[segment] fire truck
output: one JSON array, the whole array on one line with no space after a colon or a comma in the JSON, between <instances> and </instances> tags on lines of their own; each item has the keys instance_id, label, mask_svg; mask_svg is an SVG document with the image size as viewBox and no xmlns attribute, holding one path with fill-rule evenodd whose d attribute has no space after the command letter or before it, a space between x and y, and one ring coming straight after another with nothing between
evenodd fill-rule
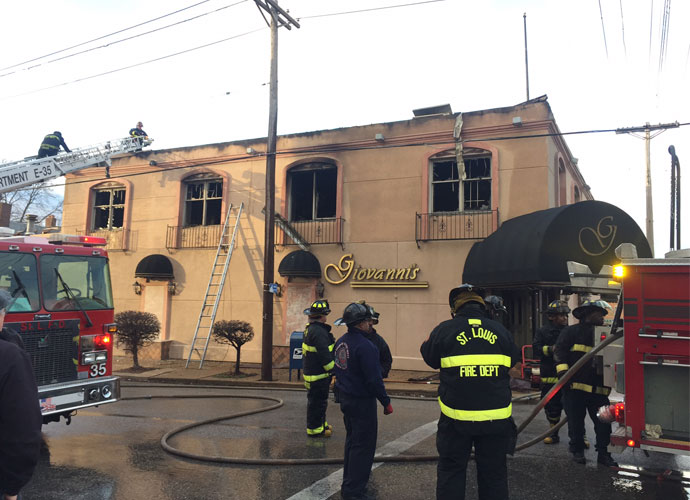
<instances>
[{"instance_id":1,"label":"fire truck","mask_svg":"<svg viewBox=\"0 0 690 500\"><path fill-rule=\"evenodd\" d=\"M621 451L626 447L690 455L690 249L673 251L666 254L666 258L637 258L633 245L623 245L616 250L622 264L614 267L614 274L622 285L623 337L604 349L602 364L605 384L624 396L623 400L604 410L599 418L620 423L611 436L612 451ZM613 330L608 333L602 331L597 340L602 343Z\"/></svg>"},{"instance_id":2,"label":"fire truck","mask_svg":"<svg viewBox=\"0 0 690 500\"><path fill-rule=\"evenodd\" d=\"M119 378L112 376L113 342L117 329L114 320L114 308L105 238L79 235L46 234L0 237L0 288L10 293L13 299L6 311L4 327L16 331L32 361L44 423L65 419L68 424L76 410L118 401L120 394ZM40 159L32 158L0 165L0 193L21 188L89 167L106 165L106 178L112 155L138 151L151 143L151 139L130 137L75 150L70 153Z\"/></svg>"}]
</instances>

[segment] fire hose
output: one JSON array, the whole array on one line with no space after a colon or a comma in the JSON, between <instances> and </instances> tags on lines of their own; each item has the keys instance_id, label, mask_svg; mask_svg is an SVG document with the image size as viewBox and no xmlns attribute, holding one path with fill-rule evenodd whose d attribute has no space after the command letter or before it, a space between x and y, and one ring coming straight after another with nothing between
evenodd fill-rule
<instances>
[{"instance_id":1,"label":"fire hose","mask_svg":"<svg viewBox=\"0 0 690 500\"><path fill-rule=\"evenodd\" d=\"M233 398L263 400L274 403L262 408L232 413L188 424L169 431L160 439L161 447L170 454L190 459L207 462L252 465L298 465L321 464L343 464L343 458L296 459L292 458L269 458L263 459L206 455L188 452L178 449L167 443L172 437L185 431L217 422L241 417L277 409L284 405L283 400L267 396L253 395L171 395L169 396L143 396L124 398L129 400L140 399L161 399L180 398L184 399L205 398ZM544 397L536 406L532 412L517 428L518 434L522 432L548 402L572 377L577 371L595 355L607 346L621 337L623 332L617 332L609 337L579 360L559 381ZM400 455L398 456L375 456L374 462L421 462L434 461L438 459L438 455L420 455L408 456ZM515 451L521 451L539 442L544 438L564 426L568 419L563 419L554 427L550 428L543 433L528 441L517 446ZM539 395L535 394L513 398L512 403L533 398ZM392 396L392 398L435 401L435 399L427 398ZM216 386L193 386L197 388L219 388ZM304 391L301 389L280 389L291 391ZM257 389L248 387L243 389Z\"/></svg>"}]
</instances>

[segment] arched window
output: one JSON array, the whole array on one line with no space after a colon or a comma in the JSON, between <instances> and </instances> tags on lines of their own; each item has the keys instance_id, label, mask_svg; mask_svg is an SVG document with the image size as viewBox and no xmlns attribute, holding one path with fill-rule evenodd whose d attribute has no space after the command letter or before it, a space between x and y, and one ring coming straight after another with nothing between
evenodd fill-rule
<instances>
[{"instance_id":1,"label":"arched window","mask_svg":"<svg viewBox=\"0 0 690 500\"><path fill-rule=\"evenodd\" d=\"M211 173L202 173L188 177L184 181L184 206L183 227L193 226L220 225L222 220L221 207L222 209L223 180L217 174Z\"/></svg>"},{"instance_id":2,"label":"arched window","mask_svg":"<svg viewBox=\"0 0 690 500\"><path fill-rule=\"evenodd\" d=\"M91 230L113 230L122 229L124 222L124 215L126 200L126 191L125 186L114 182L100 184L94 190L93 194L92 221Z\"/></svg>"},{"instance_id":3,"label":"arched window","mask_svg":"<svg viewBox=\"0 0 690 500\"><path fill-rule=\"evenodd\" d=\"M558 191L559 201L558 206L562 206L568 203L567 199L566 180L566 171L565 166L563 160L559 157L558 178Z\"/></svg>"},{"instance_id":4,"label":"arched window","mask_svg":"<svg viewBox=\"0 0 690 500\"><path fill-rule=\"evenodd\" d=\"M430 211L435 213L442 212L490 211L492 206L491 195L492 191L491 164L491 152L480 149L468 148L463 152L464 172L458 169L456 157L447 155L432 159L430 167L430 177L431 181L430 192Z\"/></svg>"},{"instance_id":5,"label":"arched window","mask_svg":"<svg viewBox=\"0 0 690 500\"><path fill-rule=\"evenodd\" d=\"M331 163L323 162L312 162L302 164L290 169L287 174L288 206L288 217L290 221L304 221L336 218L337 198L337 166Z\"/></svg>"}]
</instances>

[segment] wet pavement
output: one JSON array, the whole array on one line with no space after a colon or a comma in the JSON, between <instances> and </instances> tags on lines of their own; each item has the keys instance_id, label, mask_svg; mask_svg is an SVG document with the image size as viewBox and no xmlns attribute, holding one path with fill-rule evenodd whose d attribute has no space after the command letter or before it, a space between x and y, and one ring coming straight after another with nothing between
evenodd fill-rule
<instances>
[{"instance_id":1,"label":"wet pavement","mask_svg":"<svg viewBox=\"0 0 690 500\"><path fill-rule=\"evenodd\" d=\"M99 499L204 500L224 499L309 500L338 498L340 465L239 465L201 462L169 455L159 445L163 434L186 424L217 416L269 406L272 402L245 398L254 394L282 399L285 404L279 409L224 421L186 431L170 439L169 444L184 451L207 455L244 458L341 458L344 442L342 417L337 404L329 403L328 420L336 429L331 439L308 439L304 433L305 394L299 381L279 380L283 373L274 371L275 382L267 383L246 376L241 382L219 376L229 365L209 366L192 376L192 369L184 370L188 378L178 378L179 367L171 364L137 375L122 373L124 397L162 396L166 398L130 399L80 412L69 426L54 423L44 427L49 449L24 493L25 500ZM566 442L550 446L538 444L509 458L511 498L549 500L592 498L609 500L652 499L676 500L690 499L690 472L686 483L648 479L595 465L595 452L589 449L585 466L570 462ZM392 453L414 456L435 454L434 422L438 417L438 406L434 399L435 385L408 382L409 374L394 373L389 384L392 392L432 396L425 400L393 399L394 415L379 415L378 449L399 450ZM379 464L372 472L369 489L377 499L426 499L435 497L436 462ZM621 463L661 472L665 469L690 471L690 457L626 451L616 459ZM539 415L518 440L523 443L547 428L546 420ZM519 424L532 410L531 403L514 404L514 417ZM477 499L474 464L468 470L468 499ZM200 385L159 387L161 380L177 380ZM222 396L215 398L173 398L177 395ZM595 436L590 422L587 435ZM204 386L216 383L222 384L215 389ZM425 374L411 371L414 379Z\"/></svg>"}]
</instances>

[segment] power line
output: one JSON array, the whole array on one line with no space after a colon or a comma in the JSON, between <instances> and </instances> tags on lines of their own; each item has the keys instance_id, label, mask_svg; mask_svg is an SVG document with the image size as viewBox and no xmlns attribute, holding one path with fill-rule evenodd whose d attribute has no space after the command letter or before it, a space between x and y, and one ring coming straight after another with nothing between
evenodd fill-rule
<instances>
[{"instance_id":1,"label":"power line","mask_svg":"<svg viewBox=\"0 0 690 500\"><path fill-rule=\"evenodd\" d=\"M424 4L442 2L447 0L425 0L412 3L392 5L373 8L349 11L340 12L316 15L306 16L302 16L298 18L298 20L328 17L352 14L357 13L391 9L396 8L406 7Z\"/></svg>"},{"instance_id":2,"label":"power line","mask_svg":"<svg viewBox=\"0 0 690 500\"><path fill-rule=\"evenodd\" d=\"M380 149L395 149L407 147L434 146L454 143L454 139L444 139L446 140L427 141L399 144L379 144L367 146L357 146L345 147L341 146L327 147L319 147L308 149L276 151L276 157L281 156L326 153ZM594 129L578 131L496 137L489 137L465 139L459 142L494 141L530 139L536 138L605 133L624 133L627 129L615 128L613 129ZM222 158L185 165L165 168L160 170L165 172L228 163L233 163L266 156L266 153L255 154L245 155L232 158ZM153 172L139 172L130 174L120 175L114 179L135 177L149 174ZM67 183L42 186L37 186L44 189L65 187ZM68 183L72 185L94 182L92 178ZM677 123L678 127L689 126L690 122ZM23 188L16 191L26 191L37 188L34 184L33 188Z\"/></svg>"},{"instance_id":3,"label":"power line","mask_svg":"<svg viewBox=\"0 0 690 500\"><path fill-rule=\"evenodd\" d=\"M149 60L97 74L84 77L54 85L10 96L0 98L0 101L32 94L88 80L126 70L166 59L176 56L194 51L248 35L267 29L262 27L253 30L216 41L174 53Z\"/></svg>"},{"instance_id":4,"label":"power line","mask_svg":"<svg viewBox=\"0 0 690 500\"><path fill-rule=\"evenodd\" d=\"M199 2L183 8L158 17L105 35L68 47L28 60L6 67L0 69L2 71L26 64L60 53L79 47L98 40L136 28L178 13L208 2L209 0L203 0Z\"/></svg>"},{"instance_id":5,"label":"power line","mask_svg":"<svg viewBox=\"0 0 690 500\"><path fill-rule=\"evenodd\" d=\"M41 63L36 64L23 69L25 71L31 70L51 63L56 62L93 51L109 47L113 45L157 32L172 27L207 16L238 5L248 1L249 0L242 0L202 14L189 18L161 27L145 32L134 35L95 47L93 47L77 52L60 57ZM0 74L0 78L9 76L18 72L13 70L12 72Z\"/></svg>"},{"instance_id":6,"label":"power line","mask_svg":"<svg viewBox=\"0 0 690 500\"><path fill-rule=\"evenodd\" d=\"M604 42L607 59L608 59L608 51L606 38L605 31L603 13L601 5L601 0L599 0L599 5L600 13L602 28Z\"/></svg>"},{"instance_id":7,"label":"power line","mask_svg":"<svg viewBox=\"0 0 690 500\"><path fill-rule=\"evenodd\" d=\"M623 11L622 0L619 0L620 10L621 16L622 34L622 38L624 50L624 53L627 57L627 49L625 39L625 32Z\"/></svg>"},{"instance_id":8,"label":"power line","mask_svg":"<svg viewBox=\"0 0 690 500\"><path fill-rule=\"evenodd\" d=\"M665 0L663 9L663 14L661 32L660 52L659 59L659 64L658 71L661 72L663 67L664 62L667 49L668 38L668 34L670 22L670 0Z\"/></svg>"}]
</instances>

